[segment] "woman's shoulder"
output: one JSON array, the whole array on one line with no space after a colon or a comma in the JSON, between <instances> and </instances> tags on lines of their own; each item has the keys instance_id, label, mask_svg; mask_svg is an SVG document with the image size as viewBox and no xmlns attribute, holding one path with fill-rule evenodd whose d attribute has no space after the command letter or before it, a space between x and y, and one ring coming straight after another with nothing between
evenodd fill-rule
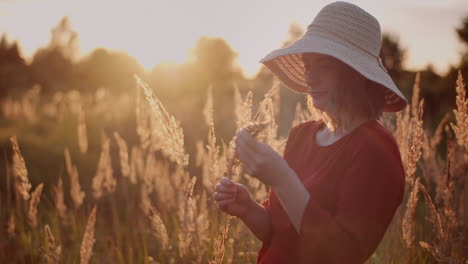
<instances>
[{"instance_id":1,"label":"woman's shoulder","mask_svg":"<svg viewBox=\"0 0 468 264\"><path fill-rule=\"evenodd\" d=\"M363 151L370 155L380 153L384 155L392 154L400 156L398 144L392 132L383 125L380 121L376 120L371 120L361 127L359 133L356 133L355 137L353 140L356 150Z\"/></svg>"}]
</instances>

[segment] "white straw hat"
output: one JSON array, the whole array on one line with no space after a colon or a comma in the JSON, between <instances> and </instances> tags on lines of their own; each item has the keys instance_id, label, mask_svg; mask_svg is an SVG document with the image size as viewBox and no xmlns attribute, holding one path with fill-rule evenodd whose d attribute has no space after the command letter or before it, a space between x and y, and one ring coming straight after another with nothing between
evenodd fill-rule
<instances>
[{"instance_id":1,"label":"white straw hat","mask_svg":"<svg viewBox=\"0 0 468 264\"><path fill-rule=\"evenodd\" d=\"M289 88L301 93L308 93L304 72L304 63L302 57L302 53L319 53L335 57L356 70L368 79L384 86L386 91L385 96L386 101L383 111L388 112L397 112L406 106L407 101L388 74L379 56L381 45L381 31L379 22L373 16L354 4L338 1L325 6L318 14L307 28L306 32L300 39L288 46L273 51L259 61L268 68Z\"/></svg>"}]
</instances>

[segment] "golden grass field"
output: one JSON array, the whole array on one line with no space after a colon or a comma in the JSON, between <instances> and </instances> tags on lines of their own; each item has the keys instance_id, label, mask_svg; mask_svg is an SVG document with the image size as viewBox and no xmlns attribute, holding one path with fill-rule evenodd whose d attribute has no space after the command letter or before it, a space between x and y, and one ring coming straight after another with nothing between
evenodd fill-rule
<instances>
[{"instance_id":1,"label":"golden grass field","mask_svg":"<svg viewBox=\"0 0 468 264\"><path fill-rule=\"evenodd\" d=\"M136 76L137 87L136 110L115 98L97 95L91 98L82 96L76 91L56 95L47 102L38 102L39 89L33 88L19 100L4 101L1 109L5 119L16 126L0 129L0 137L10 149L2 154L5 167L0 185L0 263L255 263L257 252L261 244L239 220L223 214L211 198L217 181L224 175L246 185L259 203L266 198L268 187L257 180L246 176L234 154L233 138L226 142L216 138L213 117L213 98L210 91L203 111L205 118L199 124L207 127L208 135L196 142L197 150L195 157L189 157L184 146L184 132L180 124L167 109L150 87ZM433 131L423 129L422 112L423 98L419 98L419 76L415 80L411 102L402 112L385 114L381 121L394 135L399 145L406 172L405 200L398 210L383 240L374 254L366 263L467 263L468 239L466 235L468 228L468 100L461 74L453 87L457 92L457 108L447 114ZM249 126L258 133L257 138L282 154L286 140L277 133L278 94L279 85L274 85L261 102L254 102L250 92L243 97L237 89L234 99L237 129ZM116 131L96 130L100 122L115 123L117 127L130 127L139 140L132 142ZM304 107L298 102L293 126L315 117L308 99L308 107ZM34 174L38 163L45 167L61 166L63 172L58 175ZM25 141L31 146L44 145L51 151L33 154L22 147ZM136 124L119 123L120 115L135 115ZM191 175L187 168L190 162L201 171L200 175ZM37 162L50 155L61 157L51 163ZM29 134L31 127L35 128L36 137Z\"/></svg>"}]
</instances>

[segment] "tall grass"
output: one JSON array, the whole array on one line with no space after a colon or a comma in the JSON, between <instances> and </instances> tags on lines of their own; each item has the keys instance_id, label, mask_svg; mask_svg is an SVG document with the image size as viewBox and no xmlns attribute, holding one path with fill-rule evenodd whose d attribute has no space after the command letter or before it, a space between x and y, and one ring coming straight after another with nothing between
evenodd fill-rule
<instances>
[{"instance_id":1,"label":"tall grass","mask_svg":"<svg viewBox=\"0 0 468 264\"><path fill-rule=\"evenodd\" d=\"M66 141L66 147L58 151L63 157L55 162L68 175L41 175L33 191L28 172L28 160L22 156L22 136L1 132L9 141L9 151L5 154L6 176L0 183L0 220L3 224L0 230L0 263L244 263L255 263L260 243L239 220L221 213L211 199L215 184L224 175L246 185L259 203L267 197L268 186L246 175L234 153L234 137L225 143L223 139L216 138L214 119L212 88L208 89L207 100L203 111L208 132L207 137L198 141L196 154L192 161L195 167L200 168L200 175L189 175L189 157L185 149L184 134L180 124L148 85L135 75L137 84L136 109L131 109L136 121L134 132L139 140L132 142L117 131L111 131L113 137L109 137L102 131L93 131L101 115L115 115L120 109L103 106L102 96L90 99L99 102L97 107L85 107L88 101L75 92L57 95L47 102L40 102L35 99L41 90L34 86L20 101L9 100L2 103L3 118L13 123L25 122L36 125L45 122L56 129L68 125L65 115L71 114L76 137ZM389 228L378 248L366 263L466 263L468 219L466 200L468 193L468 102L464 83L460 74L455 85L457 109L445 116L434 131L427 130L423 120L424 100L419 98L419 74L415 80L411 104L399 113L386 113L381 121L394 135L398 143L406 172L407 185L404 202L397 211ZM279 84L275 83L258 104L254 103L251 91L243 95L236 87L234 94L236 129L245 128L259 140L271 146L279 153L283 153L286 138L278 135ZM298 101L292 126L317 117L310 106L311 100L307 97L307 106ZM84 165L85 160L94 161L91 169Z\"/></svg>"}]
</instances>

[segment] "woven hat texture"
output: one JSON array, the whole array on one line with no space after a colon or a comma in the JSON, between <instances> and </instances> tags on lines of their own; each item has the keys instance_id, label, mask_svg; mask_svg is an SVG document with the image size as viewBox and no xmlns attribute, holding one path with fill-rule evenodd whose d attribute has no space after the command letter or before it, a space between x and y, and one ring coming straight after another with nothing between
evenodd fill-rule
<instances>
[{"instance_id":1,"label":"woven hat texture","mask_svg":"<svg viewBox=\"0 0 468 264\"><path fill-rule=\"evenodd\" d=\"M288 46L273 51L259 61L263 64L289 88L300 93L308 93L307 85L305 79L305 69L302 57L303 53L318 53L334 57L347 64L368 79L386 87L384 112L397 112L406 106L407 100L397 87L385 68L379 55L381 47L381 30L380 25L376 18L361 8L353 4L341 1L337 1L324 7L313 20L302 37Z\"/></svg>"}]
</instances>

